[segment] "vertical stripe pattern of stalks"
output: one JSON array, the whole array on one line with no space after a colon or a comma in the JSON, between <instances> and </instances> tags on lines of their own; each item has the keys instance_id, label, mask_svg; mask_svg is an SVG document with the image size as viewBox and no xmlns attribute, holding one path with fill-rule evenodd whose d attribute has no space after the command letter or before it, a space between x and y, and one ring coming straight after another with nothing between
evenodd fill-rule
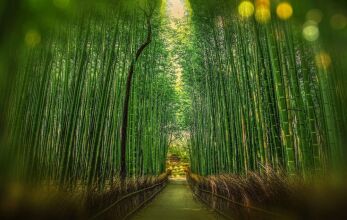
<instances>
[{"instance_id":1,"label":"vertical stripe pattern of stalks","mask_svg":"<svg viewBox=\"0 0 347 220\"><path fill-rule=\"evenodd\" d=\"M97 7L77 19L75 23L65 25L53 31L40 46L28 51L26 62L21 65L16 81L18 85L12 96L10 117L13 146L12 154L16 155L16 168L30 181L42 181L70 188L81 187L93 187L101 190L119 179L121 159L120 148L123 102L125 94L125 85L128 71L137 49L147 37L147 23L143 11L128 4L114 3L111 8ZM170 130L168 125L174 120L174 109L172 103L174 99L173 77L167 74L167 60L163 45L157 38L159 30L158 15L154 14L152 19L152 41L136 62L136 73L133 78L129 104L126 152L127 177L159 174L165 172L165 164Z\"/></svg>"},{"instance_id":2,"label":"vertical stripe pattern of stalks","mask_svg":"<svg viewBox=\"0 0 347 220\"><path fill-rule=\"evenodd\" d=\"M186 79L192 100L191 125L191 151L192 171L201 175L208 175L222 173L233 173L244 174L250 171L265 172L265 167L270 166L276 170L285 169L288 174L310 174L315 171L320 171L328 165L332 159L332 153L335 140L331 134L334 130L333 118L334 108L329 98L328 84L326 78L328 69L323 72L315 64L315 48L302 41L300 28L289 21L284 21L274 18L267 24L260 24L254 19L242 19L235 13L231 13L237 6L237 1L227 3L220 1L216 4L210 5L199 0L192 0L193 20L195 30L194 51L198 65L185 64Z\"/></svg>"}]
</instances>

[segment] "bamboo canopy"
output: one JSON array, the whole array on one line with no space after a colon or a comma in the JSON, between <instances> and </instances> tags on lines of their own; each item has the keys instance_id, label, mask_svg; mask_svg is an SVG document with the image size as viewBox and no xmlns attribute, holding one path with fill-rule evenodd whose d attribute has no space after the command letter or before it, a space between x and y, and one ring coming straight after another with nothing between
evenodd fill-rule
<instances>
[{"instance_id":1,"label":"bamboo canopy","mask_svg":"<svg viewBox=\"0 0 347 220\"><path fill-rule=\"evenodd\" d=\"M166 171L166 159L172 136L184 137L189 150L191 171L200 175L231 173L242 175L250 171L265 172L267 167L293 175L307 176L325 172L343 160L346 128L346 96L345 51L342 46L334 55L320 38L318 34L328 36L327 32L320 31L318 23L304 17L308 7L313 5L313 0L302 3L262 0L225 0L209 1L199 0L179 1L186 7L169 18L166 7L171 4L169 0L154 1L153 15L146 14L147 0L121 0L102 3L88 2L87 7L79 13L66 10L71 19L61 21L40 32L39 28L32 28L24 33L22 43L13 55L0 51L0 58L7 57L0 64L0 101L0 166L8 168L2 170L28 182L40 181L74 189L79 187L104 189L121 177L135 179L144 176L158 175ZM1 14L1 22L11 30L12 23L25 22L25 3L16 6L23 12L20 17L10 16L8 12ZM0 33L0 47L11 53L6 42L16 42L17 38L6 39L4 33ZM15 7L7 1L3 9ZM60 10L65 6L53 1ZM295 12L302 17L294 19ZM13 18L4 22L6 16ZM13 33L23 34L19 30Z\"/></svg>"},{"instance_id":2,"label":"bamboo canopy","mask_svg":"<svg viewBox=\"0 0 347 220\"><path fill-rule=\"evenodd\" d=\"M276 18L259 18L255 17L246 19L238 13L230 13L231 8L237 8L237 4L220 1L215 5L205 4L198 0L190 1L193 10L192 23L196 31L193 42L194 60L187 57L184 62L187 84L192 102L191 122L191 151L192 171L201 175L228 173L246 174L249 170L263 172L267 166L277 170L285 170L289 174L300 174L307 175L319 172L330 166L332 161L336 160L339 155L335 110L332 100L331 86L328 77L331 73L329 67L316 65L316 56L321 47L317 44L309 44L301 37L301 28L294 23Z\"/></svg>"}]
</instances>

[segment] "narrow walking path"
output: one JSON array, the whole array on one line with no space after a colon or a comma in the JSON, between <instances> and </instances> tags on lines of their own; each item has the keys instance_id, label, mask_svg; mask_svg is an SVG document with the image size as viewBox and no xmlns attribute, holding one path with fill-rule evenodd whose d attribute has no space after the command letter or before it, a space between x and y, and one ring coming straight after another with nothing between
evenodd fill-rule
<instances>
[{"instance_id":1,"label":"narrow walking path","mask_svg":"<svg viewBox=\"0 0 347 220\"><path fill-rule=\"evenodd\" d=\"M211 220L224 219L210 209L195 199L194 199L191 191L186 181L184 180L170 180L169 184L166 187L153 201L133 216L132 220Z\"/></svg>"}]
</instances>

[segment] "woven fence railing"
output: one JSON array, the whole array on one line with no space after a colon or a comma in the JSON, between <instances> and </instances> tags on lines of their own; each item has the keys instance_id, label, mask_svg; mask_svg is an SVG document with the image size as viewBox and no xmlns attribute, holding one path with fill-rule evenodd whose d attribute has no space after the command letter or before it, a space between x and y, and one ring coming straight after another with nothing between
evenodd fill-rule
<instances>
[{"instance_id":1,"label":"woven fence railing","mask_svg":"<svg viewBox=\"0 0 347 220\"><path fill-rule=\"evenodd\" d=\"M110 204L105 208L101 210L92 216L89 220L102 219L127 219L137 211L144 205L154 198L167 184L168 178L166 177L165 179L158 183L154 185L132 192L125 195L119 198L115 201Z\"/></svg>"}]
</instances>

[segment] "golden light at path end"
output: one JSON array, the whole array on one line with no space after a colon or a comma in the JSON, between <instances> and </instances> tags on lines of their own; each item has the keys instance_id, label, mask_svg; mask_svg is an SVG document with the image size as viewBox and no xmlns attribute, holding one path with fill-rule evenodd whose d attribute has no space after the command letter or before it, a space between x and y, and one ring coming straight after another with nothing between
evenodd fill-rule
<instances>
[{"instance_id":1,"label":"golden light at path end","mask_svg":"<svg viewBox=\"0 0 347 220\"><path fill-rule=\"evenodd\" d=\"M287 20L292 17L293 13L293 9L291 5L287 2L283 2L281 3L277 6L276 11L278 17L283 20Z\"/></svg>"},{"instance_id":2,"label":"golden light at path end","mask_svg":"<svg viewBox=\"0 0 347 220\"><path fill-rule=\"evenodd\" d=\"M254 13L254 6L252 2L248 1L244 1L239 4L238 11L239 15L243 18L247 18L251 17Z\"/></svg>"}]
</instances>

